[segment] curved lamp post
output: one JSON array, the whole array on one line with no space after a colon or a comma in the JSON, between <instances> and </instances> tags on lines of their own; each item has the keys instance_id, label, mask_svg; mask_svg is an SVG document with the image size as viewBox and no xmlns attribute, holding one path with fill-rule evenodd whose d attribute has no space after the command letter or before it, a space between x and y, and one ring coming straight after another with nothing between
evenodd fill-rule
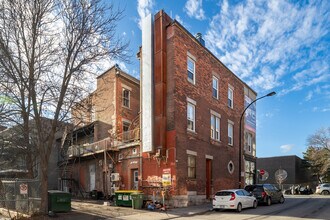
<instances>
[{"instance_id":1,"label":"curved lamp post","mask_svg":"<svg viewBox=\"0 0 330 220\"><path fill-rule=\"evenodd\" d=\"M277 93L273 91L273 92L268 93L268 94L256 99L253 101L246 107L245 108L240 117L239 128L239 167L238 165L239 173L239 188L241 188L242 182L241 184L241 179L242 175L241 174L242 170L241 166L242 162L242 136L242 119L246 110L254 103L259 100L266 97L275 95Z\"/></svg>"}]
</instances>

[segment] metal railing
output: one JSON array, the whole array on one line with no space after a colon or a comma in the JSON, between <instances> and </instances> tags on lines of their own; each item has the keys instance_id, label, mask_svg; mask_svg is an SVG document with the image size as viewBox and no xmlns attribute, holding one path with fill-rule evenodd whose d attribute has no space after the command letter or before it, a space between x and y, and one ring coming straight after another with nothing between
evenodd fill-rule
<instances>
[{"instance_id":1,"label":"metal railing","mask_svg":"<svg viewBox=\"0 0 330 220\"><path fill-rule=\"evenodd\" d=\"M131 143L138 142L140 139L140 129L138 128L133 130L132 130L119 134L116 136L112 138L109 137L102 140L96 142L78 145L73 145L69 146L67 153L68 157L75 157L84 155L97 153L106 150L117 150L119 146L120 147L124 146Z\"/></svg>"}]
</instances>

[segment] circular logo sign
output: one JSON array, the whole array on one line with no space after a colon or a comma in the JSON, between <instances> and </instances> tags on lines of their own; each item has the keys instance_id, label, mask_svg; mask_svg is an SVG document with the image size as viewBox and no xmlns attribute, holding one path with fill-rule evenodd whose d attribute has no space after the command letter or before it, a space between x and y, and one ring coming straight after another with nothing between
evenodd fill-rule
<instances>
[{"instance_id":1,"label":"circular logo sign","mask_svg":"<svg viewBox=\"0 0 330 220\"><path fill-rule=\"evenodd\" d=\"M261 169L259 172L261 176L262 174L262 177L265 173L265 170Z\"/></svg>"}]
</instances>

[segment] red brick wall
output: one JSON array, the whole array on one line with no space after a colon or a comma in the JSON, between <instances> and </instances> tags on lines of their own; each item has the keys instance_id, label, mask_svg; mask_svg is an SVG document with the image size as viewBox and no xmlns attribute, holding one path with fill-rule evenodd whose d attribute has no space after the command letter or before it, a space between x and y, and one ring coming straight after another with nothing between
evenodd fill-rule
<instances>
[{"instance_id":1,"label":"red brick wall","mask_svg":"<svg viewBox=\"0 0 330 220\"><path fill-rule=\"evenodd\" d=\"M117 123L116 128L116 132L118 133L122 133L122 119L125 119L131 121L131 122L139 116L140 106L140 91L139 84L137 84L126 78L122 77L117 77L116 90L117 95L116 98L116 107L117 105L116 113ZM130 87L132 89L130 92L130 108L123 106L123 100L122 95L123 85Z\"/></svg>"},{"instance_id":2,"label":"red brick wall","mask_svg":"<svg viewBox=\"0 0 330 220\"><path fill-rule=\"evenodd\" d=\"M244 98L243 83L236 77L192 37L178 26L175 24L167 28L167 77L168 81L167 92L167 130L175 130L176 134L176 138L177 180L179 194L186 194L186 191L197 191L198 194L205 194L205 183L206 161L205 155L209 155L213 156L212 164L213 186L215 190L238 187L238 166L239 120L244 104ZM217 142L211 141L210 134L210 109L211 109L221 114L220 131L221 141ZM187 132L187 97L196 101L196 133ZM193 151L197 152L197 180L187 180L187 149ZM187 54L188 52L196 58L196 84L194 85L187 81ZM219 83L219 99L217 100L212 97L212 80L213 72L220 76ZM228 120L234 121L234 146L228 146L228 139L227 132ZM234 109L227 107L227 98L228 84L234 87ZM235 165L235 170L233 174L228 173L227 166L231 159Z\"/></svg>"}]
</instances>

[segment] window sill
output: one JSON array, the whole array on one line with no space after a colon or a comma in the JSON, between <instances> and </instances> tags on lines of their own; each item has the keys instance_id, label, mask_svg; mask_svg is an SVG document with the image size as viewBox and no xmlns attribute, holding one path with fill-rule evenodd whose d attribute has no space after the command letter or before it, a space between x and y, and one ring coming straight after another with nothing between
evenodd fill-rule
<instances>
[{"instance_id":1,"label":"window sill","mask_svg":"<svg viewBox=\"0 0 330 220\"><path fill-rule=\"evenodd\" d=\"M218 145L222 143L221 140L212 139L211 137L211 143L213 144L217 144Z\"/></svg>"},{"instance_id":2,"label":"window sill","mask_svg":"<svg viewBox=\"0 0 330 220\"><path fill-rule=\"evenodd\" d=\"M187 81L193 85L195 86L195 82L192 80L188 78Z\"/></svg>"},{"instance_id":3,"label":"window sill","mask_svg":"<svg viewBox=\"0 0 330 220\"><path fill-rule=\"evenodd\" d=\"M196 131L187 129L187 133L194 134L192 135L197 135L197 132Z\"/></svg>"},{"instance_id":4,"label":"window sill","mask_svg":"<svg viewBox=\"0 0 330 220\"><path fill-rule=\"evenodd\" d=\"M125 107L127 106L122 105L122 108L129 110L131 110L131 108L129 107Z\"/></svg>"}]
</instances>

